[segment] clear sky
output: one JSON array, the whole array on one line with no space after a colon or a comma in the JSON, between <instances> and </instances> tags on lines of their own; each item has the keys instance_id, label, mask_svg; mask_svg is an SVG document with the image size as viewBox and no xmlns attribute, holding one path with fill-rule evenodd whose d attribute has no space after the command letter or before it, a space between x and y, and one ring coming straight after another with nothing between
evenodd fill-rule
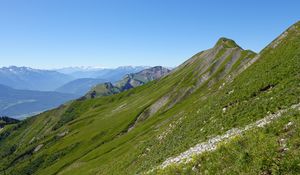
<instances>
[{"instance_id":1,"label":"clear sky","mask_svg":"<svg viewBox=\"0 0 300 175\"><path fill-rule=\"evenodd\" d=\"M288 27L300 19L300 0L117 0L0 0L0 66L16 65L21 66L29 66L37 68L53 68L73 66L97 66L112 67L130 65L153 65L174 66L178 65L199 51L212 47L219 37L224 36L233 39L243 48L259 51Z\"/></svg>"}]
</instances>

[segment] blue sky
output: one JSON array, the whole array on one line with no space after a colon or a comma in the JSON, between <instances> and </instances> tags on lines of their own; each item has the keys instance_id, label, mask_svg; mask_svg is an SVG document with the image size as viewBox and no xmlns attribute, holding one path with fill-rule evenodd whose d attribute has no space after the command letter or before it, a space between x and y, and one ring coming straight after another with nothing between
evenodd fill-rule
<instances>
[{"instance_id":1,"label":"blue sky","mask_svg":"<svg viewBox=\"0 0 300 175\"><path fill-rule=\"evenodd\" d=\"M21 66L29 66L37 68L53 68L73 66L96 66L113 67L127 65L153 65L174 66L178 65L199 51L212 47L218 39L223 36L233 39L241 46L246 49L251 49L258 52L288 27L300 19L300 0L222 0L144 0L7 0L0 0L0 66L16 65Z\"/></svg>"}]
</instances>

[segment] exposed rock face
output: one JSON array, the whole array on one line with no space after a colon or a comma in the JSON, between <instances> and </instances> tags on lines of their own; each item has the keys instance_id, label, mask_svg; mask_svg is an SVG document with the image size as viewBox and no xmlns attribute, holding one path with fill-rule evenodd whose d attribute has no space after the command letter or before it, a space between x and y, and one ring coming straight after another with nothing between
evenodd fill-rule
<instances>
[{"instance_id":1,"label":"exposed rock face","mask_svg":"<svg viewBox=\"0 0 300 175\"><path fill-rule=\"evenodd\" d=\"M43 144L38 145L36 148L35 148L33 152L35 153L39 151L43 146Z\"/></svg>"},{"instance_id":2,"label":"exposed rock face","mask_svg":"<svg viewBox=\"0 0 300 175\"><path fill-rule=\"evenodd\" d=\"M163 107L167 104L169 97L167 96L165 96L161 98L153 104L148 108L141 113L136 119L134 123L128 130L129 131L133 129L135 127L137 123L145 120L153 115L157 112Z\"/></svg>"}]
</instances>

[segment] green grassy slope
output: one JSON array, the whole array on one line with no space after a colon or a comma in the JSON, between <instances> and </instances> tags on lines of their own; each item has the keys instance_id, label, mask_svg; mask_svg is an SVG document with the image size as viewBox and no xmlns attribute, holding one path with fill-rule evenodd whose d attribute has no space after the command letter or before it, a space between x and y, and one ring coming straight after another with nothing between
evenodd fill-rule
<instances>
[{"instance_id":1,"label":"green grassy slope","mask_svg":"<svg viewBox=\"0 0 300 175\"><path fill-rule=\"evenodd\" d=\"M0 165L2 173L15 174L133 174L146 172L159 165L169 157L174 156L211 137L222 133L234 127L242 127L263 117L269 112L274 112L300 102L300 74L300 23L297 23L284 34L267 47L258 55L250 51L243 50L231 40L223 38L211 49L198 53L167 76L161 79L116 95L86 100L78 100L59 108L28 119L19 124L0 133ZM216 162L211 172L217 171L220 163ZM242 166L236 166L235 172L244 171ZM220 158L218 152L210 155L215 159ZM253 152L254 156L258 152Z\"/></svg>"},{"instance_id":2,"label":"green grassy slope","mask_svg":"<svg viewBox=\"0 0 300 175\"><path fill-rule=\"evenodd\" d=\"M160 169L153 172L150 174L190 174L188 175L197 174L290 174L292 175L300 173L300 150L299 152L300 142L299 135L300 115L299 111L293 110L281 117L281 119L272 123L265 128L259 128L250 131L240 136L235 138L228 143L219 145L216 151L211 152L207 152L201 155L195 156L191 162L187 164L174 164L164 169Z\"/></svg>"}]
</instances>

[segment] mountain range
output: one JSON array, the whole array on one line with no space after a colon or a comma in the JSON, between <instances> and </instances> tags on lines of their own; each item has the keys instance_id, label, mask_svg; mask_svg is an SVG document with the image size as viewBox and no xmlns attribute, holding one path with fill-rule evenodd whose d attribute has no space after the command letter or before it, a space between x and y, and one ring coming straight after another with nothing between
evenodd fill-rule
<instances>
[{"instance_id":1,"label":"mountain range","mask_svg":"<svg viewBox=\"0 0 300 175\"><path fill-rule=\"evenodd\" d=\"M76 79L85 78L89 78L104 79L112 82L120 80L124 75L138 72L147 68L149 68L149 66L119 66L121 67L113 68L107 68L87 67L68 67L54 70L60 73L66 74L75 78Z\"/></svg>"},{"instance_id":2,"label":"mountain range","mask_svg":"<svg viewBox=\"0 0 300 175\"><path fill-rule=\"evenodd\" d=\"M86 96L88 98L92 98L110 95L122 92L145 84L151 81L159 79L167 75L170 71L170 70L161 66L157 66L149 68L136 73L133 73L125 75L122 80L120 80L114 83L108 82L101 84L99 84L91 89Z\"/></svg>"},{"instance_id":3,"label":"mountain range","mask_svg":"<svg viewBox=\"0 0 300 175\"><path fill-rule=\"evenodd\" d=\"M80 97L86 94L90 89L98 84L105 82L118 80L125 75L129 73L135 73L147 67L139 66L136 67L132 66L126 66L108 69L77 67L79 68L67 68L56 70L47 70L35 69L27 67L21 67L11 66L9 67L4 67L0 68L0 115L6 115L17 118L24 118L58 106L66 102ZM86 78L77 78L79 77L88 77ZM103 77L101 78L93 78L95 77Z\"/></svg>"},{"instance_id":4,"label":"mountain range","mask_svg":"<svg viewBox=\"0 0 300 175\"><path fill-rule=\"evenodd\" d=\"M107 81L114 82L120 80L124 75L138 72L145 69L150 67L142 66L125 66L114 68L97 68L73 67L50 70L32 69L34 68L24 67L11 66L9 67L4 67L0 68L0 84L8 86L12 88L26 90L53 91L73 93L77 94L82 94L84 90L88 91L87 90L100 82Z\"/></svg>"},{"instance_id":5,"label":"mountain range","mask_svg":"<svg viewBox=\"0 0 300 175\"><path fill-rule=\"evenodd\" d=\"M31 90L49 91L53 91L55 89L72 80L74 79L70 76L55 71L47 70L34 69L27 67L21 67L11 66L9 67L4 67L0 68L0 84L8 86L16 89Z\"/></svg>"},{"instance_id":6,"label":"mountain range","mask_svg":"<svg viewBox=\"0 0 300 175\"><path fill-rule=\"evenodd\" d=\"M233 40L226 38L220 38L212 48L199 52L166 75L143 85L132 88L119 93L91 98L82 98L65 104L60 107L26 119L16 124L6 125L0 132L0 168L2 174L58 174L62 175L85 174L211 174L299 174L300 151L299 147L300 119L300 21L285 31L261 51L257 53L242 48Z\"/></svg>"}]
</instances>

